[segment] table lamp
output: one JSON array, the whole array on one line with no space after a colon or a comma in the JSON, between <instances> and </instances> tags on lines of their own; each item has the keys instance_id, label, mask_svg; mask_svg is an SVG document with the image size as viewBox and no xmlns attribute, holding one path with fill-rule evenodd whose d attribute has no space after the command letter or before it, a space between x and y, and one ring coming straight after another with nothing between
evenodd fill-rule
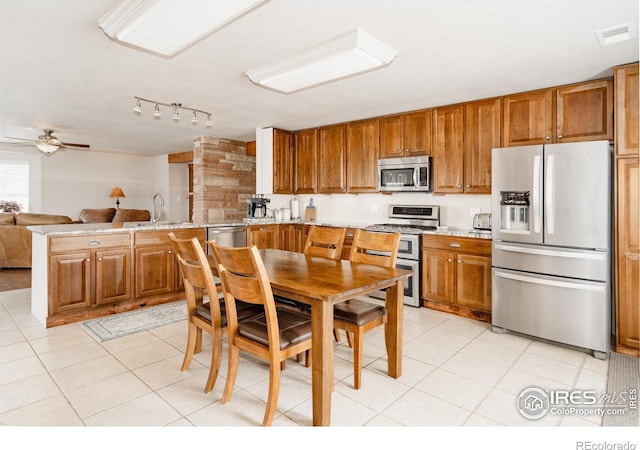
<instances>
[{"instance_id":1,"label":"table lamp","mask_svg":"<svg viewBox=\"0 0 640 450\"><path fill-rule=\"evenodd\" d=\"M120 197L124 198L126 196L120 187L114 187L111 192L110 194L110 198L116 198L116 208L119 208L120 201L119 200Z\"/></svg>"}]
</instances>

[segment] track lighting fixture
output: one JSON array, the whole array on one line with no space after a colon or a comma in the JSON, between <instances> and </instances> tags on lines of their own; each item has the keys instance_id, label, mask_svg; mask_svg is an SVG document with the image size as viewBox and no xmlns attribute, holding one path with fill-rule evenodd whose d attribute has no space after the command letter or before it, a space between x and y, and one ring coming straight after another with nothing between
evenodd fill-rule
<instances>
[{"instance_id":1,"label":"track lighting fixture","mask_svg":"<svg viewBox=\"0 0 640 450\"><path fill-rule=\"evenodd\" d=\"M136 115L141 115L142 109L142 102L146 102L155 105L153 116L155 120L160 120L161 118L160 106L165 106L173 109L172 118L173 122L180 123L180 110L191 111L192 115L191 124L195 126L199 125L198 114L206 115L207 119L205 125L206 128L212 128L212 123L211 119L212 113L194 108L185 107L180 103L164 103L135 96L135 105L133 109Z\"/></svg>"}]
</instances>

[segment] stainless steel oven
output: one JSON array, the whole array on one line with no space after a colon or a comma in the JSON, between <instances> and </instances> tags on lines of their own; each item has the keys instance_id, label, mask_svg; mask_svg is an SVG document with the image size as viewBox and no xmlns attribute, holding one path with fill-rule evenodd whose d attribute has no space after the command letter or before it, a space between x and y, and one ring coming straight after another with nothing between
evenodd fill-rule
<instances>
[{"instance_id":1,"label":"stainless steel oven","mask_svg":"<svg viewBox=\"0 0 640 450\"><path fill-rule=\"evenodd\" d=\"M413 275L404 280L404 304L419 307L421 302L420 301L420 234L401 234L398 255L396 262L396 267L398 268L412 271ZM386 290L383 290L368 294L372 297L385 300Z\"/></svg>"}]
</instances>

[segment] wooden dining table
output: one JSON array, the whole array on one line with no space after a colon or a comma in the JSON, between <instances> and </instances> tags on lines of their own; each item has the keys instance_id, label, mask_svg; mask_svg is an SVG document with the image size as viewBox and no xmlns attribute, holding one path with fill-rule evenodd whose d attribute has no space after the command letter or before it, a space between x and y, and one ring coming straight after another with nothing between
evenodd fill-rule
<instances>
[{"instance_id":1,"label":"wooden dining table","mask_svg":"<svg viewBox=\"0 0 640 450\"><path fill-rule=\"evenodd\" d=\"M273 294L296 300L311 306L312 337L312 387L313 425L320 426L330 425L331 413L331 398L334 380L333 339L333 305L357 297L386 288L387 323L385 329L385 340L388 357L388 375L394 378L400 377L402 372L402 343L404 280L413 273L408 270L355 263L345 260L333 260L325 258L307 256L301 253L272 249L261 249L260 253L270 280Z\"/></svg>"}]
</instances>

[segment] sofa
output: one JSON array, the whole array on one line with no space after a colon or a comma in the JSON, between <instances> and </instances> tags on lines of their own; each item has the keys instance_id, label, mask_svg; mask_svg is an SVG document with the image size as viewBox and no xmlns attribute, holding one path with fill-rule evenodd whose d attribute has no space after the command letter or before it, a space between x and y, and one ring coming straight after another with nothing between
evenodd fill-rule
<instances>
[{"instance_id":1,"label":"sofa","mask_svg":"<svg viewBox=\"0 0 640 450\"><path fill-rule=\"evenodd\" d=\"M59 215L32 213L21 212L17 213L0 213L0 268L31 268L32 248L32 234L26 226L83 223L114 223L150 221L150 212L146 210L117 208L104 208L102 209L81 209L78 220L74 220L67 216Z\"/></svg>"},{"instance_id":2,"label":"sofa","mask_svg":"<svg viewBox=\"0 0 640 450\"><path fill-rule=\"evenodd\" d=\"M129 222L150 221L151 218L149 210L119 208L105 208L101 209L81 209L77 223L102 223L109 222L118 223Z\"/></svg>"},{"instance_id":3,"label":"sofa","mask_svg":"<svg viewBox=\"0 0 640 450\"><path fill-rule=\"evenodd\" d=\"M4 212L0 214L0 268L31 268L31 256L32 258L31 245L32 234L26 226L37 225L69 224L74 222L69 216L47 214L29 213L8 213Z\"/></svg>"}]
</instances>

